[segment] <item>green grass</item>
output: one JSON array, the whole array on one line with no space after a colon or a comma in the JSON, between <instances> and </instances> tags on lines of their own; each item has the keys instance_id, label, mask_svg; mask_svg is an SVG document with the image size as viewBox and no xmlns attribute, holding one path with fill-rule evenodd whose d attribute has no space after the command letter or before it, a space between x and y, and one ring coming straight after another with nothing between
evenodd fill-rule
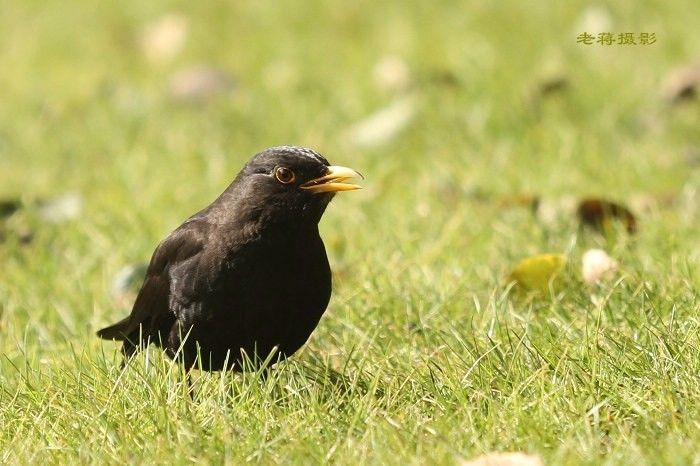
<instances>
[{"instance_id":1,"label":"green grass","mask_svg":"<svg viewBox=\"0 0 700 466\"><path fill-rule=\"evenodd\" d=\"M649 47L587 47L574 43L585 2L549 3L361 2L139 2L4 2L0 26L0 198L21 198L24 208L3 222L5 237L0 246L0 463L230 463L448 464L489 451L521 450L541 455L547 465L700 463L700 248L699 190L700 106L697 101L670 108L658 94L665 73L700 56L700 9L695 1L602 2L612 20L611 32L655 32L659 42ZM336 197L320 225L336 277L330 307L306 347L263 382L254 374L197 374L197 400L189 399L181 372L154 349L122 372L117 346L97 340L95 330L127 314L130 303L112 297L112 281L121 267L146 260L159 240L193 212L210 202L230 181L247 158L261 148L286 143L310 146L366 175L365 191ZM411 71L417 114L398 136L385 145L359 149L346 138L347 128L400 97L399 92L379 89L372 76L375 63L387 54L402 57ZM633 239L620 234L607 238L577 228L576 219L565 212L550 221L503 200L534 194L551 204L591 194L612 198L636 207L641 230ZM569 254L572 275L554 295L527 300L509 293L505 277L519 258L544 251ZM205 105L177 105L167 94L167 80L179 67L199 63L214 64L234 75L235 90ZM173 10L189 18L189 36L182 52L171 62L154 66L144 59L136 38L145 24ZM602 246L623 265L616 279L592 290L575 278L583 250ZM34 201L71 192L81 195L84 209L77 219L55 224L42 221ZM568 77L570 87L538 102L531 91L553 65ZM33 242L21 245L15 232L33 230Z\"/></svg>"}]
</instances>

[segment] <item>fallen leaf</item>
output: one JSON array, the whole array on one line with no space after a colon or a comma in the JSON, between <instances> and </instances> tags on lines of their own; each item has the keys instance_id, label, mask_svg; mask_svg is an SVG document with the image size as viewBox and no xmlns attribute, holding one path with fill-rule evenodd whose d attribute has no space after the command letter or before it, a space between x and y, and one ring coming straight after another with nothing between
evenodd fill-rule
<instances>
[{"instance_id":1,"label":"fallen leaf","mask_svg":"<svg viewBox=\"0 0 700 466\"><path fill-rule=\"evenodd\" d=\"M14 215L22 208L22 200L14 198L8 198L0 200L0 243L7 241L13 237L19 245L26 245L32 242L34 235L33 231L28 228L26 224L26 220Z\"/></svg>"},{"instance_id":2,"label":"fallen leaf","mask_svg":"<svg viewBox=\"0 0 700 466\"><path fill-rule=\"evenodd\" d=\"M544 466L541 460L538 456L519 452L509 452L505 453L489 453L470 460L461 459L458 464L461 466Z\"/></svg>"},{"instance_id":3,"label":"fallen leaf","mask_svg":"<svg viewBox=\"0 0 700 466\"><path fill-rule=\"evenodd\" d=\"M577 23L576 30L574 31L576 35L586 32L595 35L599 33L611 31L613 24L611 14L606 8L599 6L588 6L581 14Z\"/></svg>"},{"instance_id":4,"label":"fallen leaf","mask_svg":"<svg viewBox=\"0 0 700 466\"><path fill-rule=\"evenodd\" d=\"M374 147L387 143L396 137L401 130L405 128L415 115L416 111L416 104L415 99L411 96L407 96L394 102L372 114L361 121L357 123L347 130L347 137L351 143L359 147Z\"/></svg>"},{"instance_id":5,"label":"fallen leaf","mask_svg":"<svg viewBox=\"0 0 700 466\"><path fill-rule=\"evenodd\" d=\"M31 243L33 241L34 237L34 232L26 228L24 228L16 232L17 239L19 243L23 245L27 245Z\"/></svg>"},{"instance_id":6,"label":"fallen leaf","mask_svg":"<svg viewBox=\"0 0 700 466\"><path fill-rule=\"evenodd\" d=\"M560 274L566 264L567 260L566 255L550 253L532 256L521 260L514 268L509 275L509 280L514 281L524 289L543 292L547 291L551 282Z\"/></svg>"},{"instance_id":7,"label":"fallen leaf","mask_svg":"<svg viewBox=\"0 0 700 466\"><path fill-rule=\"evenodd\" d=\"M571 86L571 81L563 66L559 64L559 61L552 61L543 65L539 71L537 71L534 79L529 85L525 94L530 107L539 118L543 115L544 107L545 103L549 100L562 95Z\"/></svg>"},{"instance_id":8,"label":"fallen leaf","mask_svg":"<svg viewBox=\"0 0 700 466\"><path fill-rule=\"evenodd\" d=\"M498 201L498 207L500 208L523 207L528 208L532 213L536 213L539 207L540 201L540 197L537 195L525 193L521 193L519 194L509 195L501 197Z\"/></svg>"},{"instance_id":9,"label":"fallen leaf","mask_svg":"<svg viewBox=\"0 0 700 466\"><path fill-rule=\"evenodd\" d=\"M677 68L668 73L664 79L661 86L661 93L663 98L671 103L677 103L681 101L695 97L700 86L700 63L698 63Z\"/></svg>"},{"instance_id":10,"label":"fallen leaf","mask_svg":"<svg viewBox=\"0 0 700 466\"><path fill-rule=\"evenodd\" d=\"M153 63L158 64L167 62L173 59L181 50L186 40L188 32L188 21L186 17L180 14L173 13L169 13L146 25L141 32L140 37L140 43L142 51L147 60Z\"/></svg>"},{"instance_id":11,"label":"fallen leaf","mask_svg":"<svg viewBox=\"0 0 700 466\"><path fill-rule=\"evenodd\" d=\"M550 58L540 65L536 75L535 83L532 87L533 91L530 92L534 99L540 99L565 90L570 86L571 82L565 67L561 59L555 58Z\"/></svg>"},{"instance_id":12,"label":"fallen leaf","mask_svg":"<svg viewBox=\"0 0 700 466\"><path fill-rule=\"evenodd\" d=\"M595 228L603 232L607 231L610 226L611 220L619 220L624 224L628 233L635 233L637 230L637 221L635 215L626 207L622 205L608 200L592 198L583 200L578 204L577 213L581 224Z\"/></svg>"},{"instance_id":13,"label":"fallen leaf","mask_svg":"<svg viewBox=\"0 0 700 466\"><path fill-rule=\"evenodd\" d=\"M77 218L82 210L82 197L76 193L68 193L59 197L39 202L38 212L40 217L47 222L58 223Z\"/></svg>"},{"instance_id":14,"label":"fallen leaf","mask_svg":"<svg viewBox=\"0 0 700 466\"><path fill-rule=\"evenodd\" d=\"M5 218L9 217L15 213L21 206L21 201L18 199L2 199L0 202L0 218Z\"/></svg>"},{"instance_id":15,"label":"fallen leaf","mask_svg":"<svg viewBox=\"0 0 700 466\"><path fill-rule=\"evenodd\" d=\"M411 73L409 67L402 58L394 55L382 57L375 65L372 72L374 81L377 88L383 91L395 91L399 92L407 90L411 83Z\"/></svg>"},{"instance_id":16,"label":"fallen leaf","mask_svg":"<svg viewBox=\"0 0 700 466\"><path fill-rule=\"evenodd\" d=\"M225 72L217 68L206 65L196 65L182 69L174 74L171 78L169 84L170 94L174 100L185 103L199 103L208 101L231 90L234 84L233 79Z\"/></svg>"},{"instance_id":17,"label":"fallen leaf","mask_svg":"<svg viewBox=\"0 0 700 466\"><path fill-rule=\"evenodd\" d=\"M454 72L446 69L436 70L430 72L427 78L428 83L433 84L438 86L451 87L457 87L462 84L460 79L458 75Z\"/></svg>"},{"instance_id":18,"label":"fallen leaf","mask_svg":"<svg viewBox=\"0 0 700 466\"><path fill-rule=\"evenodd\" d=\"M537 87L539 95L544 96L558 92L563 90L567 88L570 83L568 78L563 75L558 76L554 76L548 77L544 79L539 82Z\"/></svg>"},{"instance_id":19,"label":"fallen leaf","mask_svg":"<svg viewBox=\"0 0 700 466\"><path fill-rule=\"evenodd\" d=\"M582 274L584 282L589 285L593 285L601 281L602 279L610 277L614 271L618 269L618 263L613 259L602 249L589 249L582 255Z\"/></svg>"}]
</instances>

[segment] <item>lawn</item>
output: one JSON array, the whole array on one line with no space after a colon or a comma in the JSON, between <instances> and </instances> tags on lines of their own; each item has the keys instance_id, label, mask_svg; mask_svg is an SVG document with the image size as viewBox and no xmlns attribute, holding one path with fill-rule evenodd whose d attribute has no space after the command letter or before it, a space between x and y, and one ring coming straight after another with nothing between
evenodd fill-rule
<instances>
[{"instance_id":1,"label":"lawn","mask_svg":"<svg viewBox=\"0 0 700 466\"><path fill-rule=\"evenodd\" d=\"M664 92L669 72L700 60L700 8L697 1L547 2L294 2L4 1L0 21L0 197L3 204L0 233L0 464L187 464L454 464L487 452L520 451L538 455L546 465L700 465L700 103L692 98L672 103ZM305 347L263 380L256 374L194 373L195 399L190 399L182 372L154 348L121 370L118 345L96 339L95 331L129 313L135 287L118 280L126 268L146 262L161 238L220 193L252 154L280 143L309 146L365 175L363 191L336 196L320 224L334 275L333 296L325 316ZM564 253L569 263L544 293L523 293L510 284L508 274L522 258L543 253ZM591 195L625 204L636 214L639 230L631 235L615 222L603 233L578 225L575 202ZM581 280L581 255L590 248L603 248L620 264L617 271L592 287ZM594 30L635 34L637 45L577 44L577 35ZM655 33L655 44L639 44L641 33Z\"/></svg>"}]
</instances>

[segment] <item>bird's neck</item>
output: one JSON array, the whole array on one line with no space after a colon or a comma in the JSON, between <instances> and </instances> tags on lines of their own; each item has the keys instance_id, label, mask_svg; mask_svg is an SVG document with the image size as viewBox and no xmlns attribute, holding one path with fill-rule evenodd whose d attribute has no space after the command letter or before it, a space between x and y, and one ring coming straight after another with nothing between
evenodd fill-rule
<instances>
[{"instance_id":1,"label":"bird's neck","mask_svg":"<svg viewBox=\"0 0 700 466\"><path fill-rule=\"evenodd\" d=\"M250 198L255 198L254 193L246 190L246 186L237 186L231 185L209 206L207 214L208 219L222 226L226 225L239 232L243 238L257 238L261 236L295 237L313 234L318 235L318 224L325 208L317 212L315 208L309 208L305 207L296 212L292 212L281 206L275 208L269 203L275 201L251 202Z\"/></svg>"},{"instance_id":2,"label":"bird's neck","mask_svg":"<svg viewBox=\"0 0 700 466\"><path fill-rule=\"evenodd\" d=\"M219 227L230 231L231 239L237 243L242 244L252 242L275 242L279 244L290 244L310 238L319 236L318 223L317 221L292 216L288 217L281 217L266 209L245 204L232 206L230 203L213 207L207 215L210 221L214 221Z\"/></svg>"}]
</instances>

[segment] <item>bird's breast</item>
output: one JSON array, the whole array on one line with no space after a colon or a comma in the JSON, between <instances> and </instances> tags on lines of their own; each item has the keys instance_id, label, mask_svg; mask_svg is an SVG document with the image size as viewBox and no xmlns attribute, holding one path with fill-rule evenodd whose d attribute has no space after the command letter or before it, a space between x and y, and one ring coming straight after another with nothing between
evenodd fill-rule
<instances>
[{"instance_id":1,"label":"bird's breast","mask_svg":"<svg viewBox=\"0 0 700 466\"><path fill-rule=\"evenodd\" d=\"M218 315L229 316L232 325L252 330L258 327L266 325L273 328L295 325L305 327L316 323L326 308L331 294L331 273L324 246L319 237L311 237L304 240L288 241L272 244L260 243L240 253L224 267L215 287L216 291L212 297L215 302L211 307ZM217 317L213 321L220 321Z\"/></svg>"},{"instance_id":2,"label":"bird's breast","mask_svg":"<svg viewBox=\"0 0 700 466\"><path fill-rule=\"evenodd\" d=\"M323 245L320 240L306 243L264 248L241 255L220 272L214 291L202 307L207 312L197 315L197 321L191 322L199 345L215 354L242 348L249 354L256 352L264 357L276 347L284 355L290 355L304 344L318 323L326 308L331 294L331 272Z\"/></svg>"}]
</instances>

